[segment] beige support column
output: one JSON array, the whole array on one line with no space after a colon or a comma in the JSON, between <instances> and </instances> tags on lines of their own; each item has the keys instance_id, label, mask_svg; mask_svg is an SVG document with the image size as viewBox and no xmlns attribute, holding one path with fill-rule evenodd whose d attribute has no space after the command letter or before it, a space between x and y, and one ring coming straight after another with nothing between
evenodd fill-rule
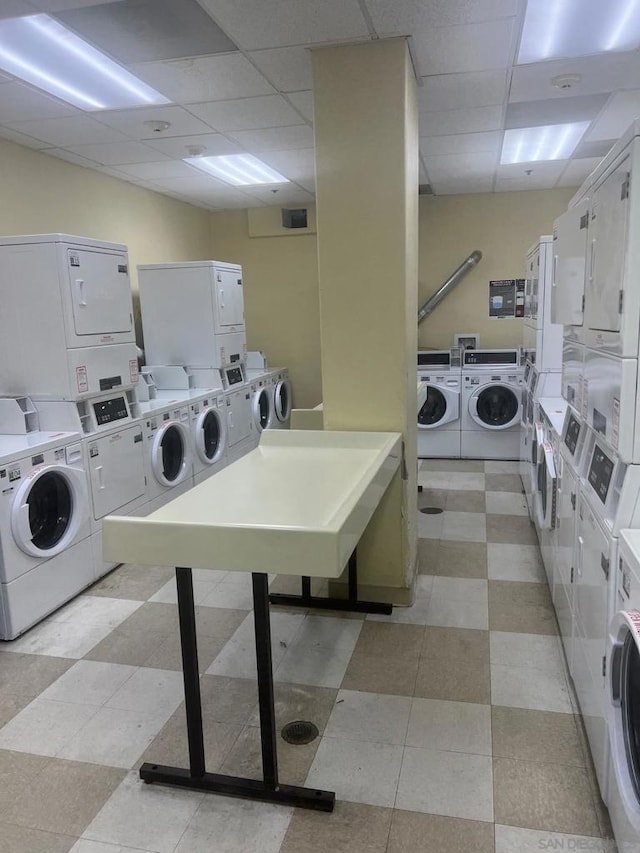
<instances>
[{"instance_id":1,"label":"beige support column","mask_svg":"<svg viewBox=\"0 0 640 853\"><path fill-rule=\"evenodd\" d=\"M414 75L405 39L390 39L313 50L318 248L324 427L331 430L398 431L404 435L405 463L386 493L359 546L359 579L367 597L409 604L413 596L417 535L416 504L416 389L418 218L418 125Z\"/></svg>"}]
</instances>

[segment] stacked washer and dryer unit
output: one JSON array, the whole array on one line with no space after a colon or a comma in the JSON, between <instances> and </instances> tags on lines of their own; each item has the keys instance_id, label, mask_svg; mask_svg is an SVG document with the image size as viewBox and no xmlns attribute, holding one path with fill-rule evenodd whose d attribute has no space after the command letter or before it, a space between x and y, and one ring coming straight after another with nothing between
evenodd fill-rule
<instances>
[{"instance_id":1,"label":"stacked washer and dryer unit","mask_svg":"<svg viewBox=\"0 0 640 853\"><path fill-rule=\"evenodd\" d=\"M1 431L19 432L17 406L25 413L21 444L25 453L11 449L12 441L3 439L6 450L0 470L3 485L2 575L3 638L11 640L112 568L102 560L101 526L104 515L139 511L147 498L137 395L138 367L126 246L51 233L0 239L0 280L2 284L3 333L0 337L0 393L5 396L4 411L13 411L0 426ZM39 448L37 433L30 432L29 421L50 436Z\"/></svg>"}]
</instances>

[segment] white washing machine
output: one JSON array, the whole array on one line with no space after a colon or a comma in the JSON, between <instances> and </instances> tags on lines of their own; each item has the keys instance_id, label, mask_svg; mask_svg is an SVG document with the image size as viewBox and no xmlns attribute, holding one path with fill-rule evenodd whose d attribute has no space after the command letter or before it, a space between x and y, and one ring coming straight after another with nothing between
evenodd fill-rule
<instances>
[{"instance_id":1,"label":"white washing machine","mask_svg":"<svg viewBox=\"0 0 640 853\"><path fill-rule=\"evenodd\" d=\"M273 401L273 385L271 375L268 371L247 369L247 376L251 391L252 425L258 437L263 430L272 427L275 416Z\"/></svg>"},{"instance_id":2,"label":"white washing machine","mask_svg":"<svg viewBox=\"0 0 640 853\"><path fill-rule=\"evenodd\" d=\"M34 432L26 435L0 436L0 639L13 639L60 606L94 581L90 539L89 503L85 454L80 435L74 432Z\"/></svg>"},{"instance_id":3,"label":"white washing machine","mask_svg":"<svg viewBox=\"0 0 640 853\"><path fill-rule=\"evenodd\" d=\"M281 368L270 371L272 386L272 404L273 416L270 424L270 428L275 429L286 429L290 428L290 423L292 404L292 391L287 368Z\"/></svg>"},{"instance_id":4,"label":"white washing machine","mask_svg":"<svg viewBox=\"0 0 640 853\"><path fill-rule=\"evenodd\" d=\"M607 627L612 616L614 579L618 556L618 538L621 529L640 525L640 466L627 466L601 438L589 427L586 437L578 505L576 572L574 587L575 621L574 663L573 678L584 719L603 799L607 802L608 768L608 738L606 734L605 697L606 647Z\"/></svg>"},{"instance_id":5,"label":"white washing machine","mask_svg":"<svg viewBox=\"0 0 640 853\"><path fill-rule=\"evenodd\" d=\"M210 392L191 402L190 407L190 425L193 453L193 483L197 485L223 468L227 466L227 418L225 397L223 390Z\"/></svg>"},{"instance_id":6,"label":"white washing machine","mask_svg":"<svg viewBox=\"0 0 640 853\"><path fill-rule=\"evenodd\" d=\"M190 413L188 393L185 392L171 400L162 397L140 404L142 417L144 462L147 485L147 503L144 513L151 513L193 486L193 462Z\"/></svg>"},{"instance_id":7,"label":"white washing machine","mask_svg":"<svg viewBox=\"0 0 640 853\"><path fill-rule=\"evenodd\" d=\"M618 564L615 572L614 613L609 628L607 663L607 724L610 748L608 802L609 815L619 851L640 850L640 530L621 530Z\"/></svg>"},{"instance_id":8,"label":"white washing machine","mask_svg":"<svg viewBox=\"0 0 640 853\"><path fill-rule=\"evenodd\" d=\"M243 384L232 387L224 392L224 400L226 408L227 424L227 449L228 463L230 464L245 455L256 447L259 441L259 434L253 425L251 385Z\"/></svg>"},{"instance_id":9,"label":"white washing machine","mask_svg":"<svg viewBox=\"0 0 640 853\"><path fill-rule=\"evenodd\" d=\"M442 457L453 458L460 458L461 398L461 370L458 352L446 351L419 351L417 355L417 377L426 387L426 400L419 409L417 418L418 442L418 458Z\"/></svg>"},{"instance_id":10,"label":"white washing machine","mask_svg":"<svg viewBox=\"0 0 640 853\"><path fill-rule=\"evenodd\" d=\"M461 452L462 458L501 459L519 460L520 455L520 427L524 370L520 365L520 350L466 350L463 354L462 377Z\"/></svg>"}]
</instances>

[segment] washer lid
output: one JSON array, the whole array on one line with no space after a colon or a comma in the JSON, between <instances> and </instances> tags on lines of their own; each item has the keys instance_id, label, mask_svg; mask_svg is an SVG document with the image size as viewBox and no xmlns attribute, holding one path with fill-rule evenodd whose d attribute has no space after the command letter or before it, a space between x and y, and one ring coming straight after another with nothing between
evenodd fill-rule
<instances>
[{"instance_id":1,"label":"washer lid","mask_svg":"<svg viewBox=\"0 0 640 853\"><path fill-rule=\"evenodd\" d=\"M469 400L469 413L474 421L484 428L496 430L506 429L519 422L521 405L519 391L508 385L501 382L491 382L475 390Z\"/></svg>"}]
</instances>

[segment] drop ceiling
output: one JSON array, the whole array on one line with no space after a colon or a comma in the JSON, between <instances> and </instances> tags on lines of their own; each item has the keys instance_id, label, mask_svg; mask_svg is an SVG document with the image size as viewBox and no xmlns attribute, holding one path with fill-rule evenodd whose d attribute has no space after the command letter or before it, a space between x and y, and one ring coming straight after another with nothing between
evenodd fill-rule
<instances>
[{"instance_id":1,"label":"drop ceiling","mask_svg":"<svg viewBox=\"0 0 640 853\"><path fill-rule=\"evenodd\" d=\"M312 79L309 47L321 45L407 35L416 72L420 125L421 183L428 183L436 195L578 186L640 111L640 52L636 50L516 65L527 0L200 0L1 0L0 19L47 12L169 99L170 105L86 113L9 76L0 74L0 136L50 155L211 210L277 205L301 205L313 201L315 189ZM590 123L571 158L551 162L499 165L504 130L576 121ZM249 152L291 180L287 184L236 189L181 162L195 150L208 156ZM570 88L557 88L550 81L559 75L574 75ZM170 127L156 132L148 122L168 122Z\"/></svg>"}]
</instances>

